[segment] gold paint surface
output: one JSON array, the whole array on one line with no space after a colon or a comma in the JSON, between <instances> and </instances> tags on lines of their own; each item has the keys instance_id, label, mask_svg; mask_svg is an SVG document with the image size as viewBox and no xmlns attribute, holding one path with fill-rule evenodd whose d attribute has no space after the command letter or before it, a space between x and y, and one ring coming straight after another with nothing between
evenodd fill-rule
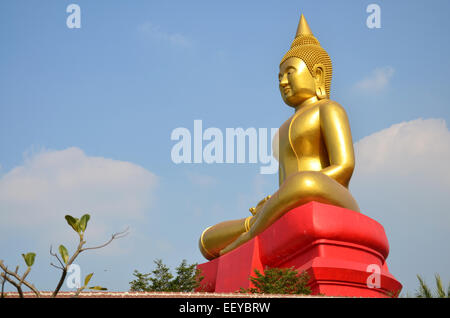
<instances>
[{"instance_id":1,"label":"gold paint surface","mask_svg":"<svg viewBox=\"0 0 450 318\"><path fill-rule=\"evenodd\" d=\"M261 233L285 213L296 207L312 201L335 205L360 212L355 200L347 189L355 166L353 144L348 118L344 108L336 102L329 99L332 69L331 62L326 52L312 33L302 14L293 45L281 60L279 76L279 89L284 102L295 109L294 114L280 126L278 134L279 138L278 158L279 162L279 189L273 194L262 199L255 208L250 208L251 217L223 222L208 228L202 234L200 240L200 249L205 258L211 260L236 248Z\"/></svg>"}]
</instances>

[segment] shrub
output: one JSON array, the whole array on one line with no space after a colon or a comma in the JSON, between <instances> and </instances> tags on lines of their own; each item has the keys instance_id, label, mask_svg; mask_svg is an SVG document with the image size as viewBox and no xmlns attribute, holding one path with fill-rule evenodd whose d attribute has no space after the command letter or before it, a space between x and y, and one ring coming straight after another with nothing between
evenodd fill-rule
<instances>
[{"instance_id":1,"label":"shrub","mask_svg":"<svg viewBox=\"0 0 450 318\"><path fill-rule=\"evenodd\" d=\"M200 272L197 268L197 264L188 265L186 260L183 260L181 264L176 268L176 278L170 273L170 269L159 259L154 261L156 268L150 273L143 274L136 270L132 274L137 278L130 282L130 291L144 291L148 292L152 291L157 292L192 292L199 286L202 279Z\"/></svg>"},{"instance_id":2,"label":"shrub","mask_svg":"<svg viewBox=\"0 0 450 318\"><path fill-rule=\"evenodd\" d=\"M272 294L302 294L307 295L311 294L311 291L307 284L309 280L309 274L305 271L299 274L298 271L293 268L266 268L263 275L259 270L255 269L255 273L256 277L251 276L250 279L254 287L247 289L241 288L240 292L243 293Z\"/></svg>"}]
</instances>

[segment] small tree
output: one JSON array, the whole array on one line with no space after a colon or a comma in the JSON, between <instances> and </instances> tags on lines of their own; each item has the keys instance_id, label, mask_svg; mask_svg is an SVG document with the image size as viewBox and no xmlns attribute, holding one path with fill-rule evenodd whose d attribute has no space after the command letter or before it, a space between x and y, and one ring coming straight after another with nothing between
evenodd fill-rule
<instances>
[{"instance_id":1,"label":"small tree","mask_svg":"<svg viewBox=\"0 0 450 318\"><path fill-rule=\"evenodd\" d=\"M90 214L85 214L80 219L67 215L65 217L66 221L79 236L79 245L71 257L67 249L63 244L58 247L59 255L53 252L51 245L50 248L50 254L58 260L59 264L60 265L50 264L62 271L60 279L52 295L55 298L63 284L70 266L81 253L87 250L99 249L108 245L114 240L126 236L128 233L128 229L122 232L113 234L107 242L99 246L91 247L84 247L85 242L84 236L87 225L90 218ZM32 284L25 280L30 271L35 259L36 253L27 253L22 255L27 266L27 269L21 277L18 273L19 266L17 266L14 272L10 271L7 266L4 265L2 260L0 260L0 267L3 271L1 274L1 297L4 298L4 285L6 281L13 285L17 290L19 294L19 297L23 298L22 285L26 286L34 292L37 297L40 297L40 293ZM81 291L85 289L93 275L93 272L85 276L84 285L78 288L75 294L75 297L79 295ZM106 288L99 286L88 287L93 290L106 290Z\"/></svg>"},{"instance_id":2,"label":"small tree","mask_svg":"<svg viewBox=\"0 0 450 318\"><path fill-rule=\"evenodd\" d=\"M241 288L240 292L243 293L270 294L302 294L307 295L311 294L311 291L307 284L309 280L309 274L305 271L300 274L293 268L266 268L263 275L258 269L254 270L256 277L250 276L250 280L254 286L253 288L245 289Z\"/></svg>"},{"instance_id":3,"label":"small tree","mask_svg":"<svg viewBox=\"0 0 450 318\"><path fill-rule=\"evenodd\" d=\"M4 286L7 281L15 287L19 293L19 297L23 298L22 284L26 286L30 289L35 293L37 297L40 297L40 293L32 284L25 280L28 275L29 274L34 263L36 254L31 252L26 254L21 254L27 266L27 269L21 277L18 273L19 267L18 265L14 272L8 270L7 266L4 265L2 260L0 260L0 268L4 271L1 275L2 279L1 298L5 298L4 290Z\"/></svg>"},{"instance_id":4,"label":"small tree","mask_svg":"<svg viewBox=\"0 0 450 318\"><path fill-rule=\"evenodd\" d=\"M105 243L99 246L91 247L84 247L85 242L84 236L87 225L90 218L90 214L84 214L80 219L67 215L65 217L66 221L79 236L79 243L77 248L72 256L70 258L68 251L63 244L59 246L59 251L62 261L57 254L52 252L52 248L50 246L50 254L56 258L59 262L60 266L51 263L51 265L61 270L62 272L60 279L57 286L52 295L52 297L56 297L65 279L68 270L70 266L78 256L81 253L87 250L91 250L98 249L102 248L110 244L113 240L124 237L128 234L128 229L118 233L113 234L109 240ZM84 286L77 290L77 295L85 288L86 288L89 281L93 274L86 275ZM99 290L106 290L106 288L99 286L93 286L88 289Z\"/></svg>"},{"instance_id":5,"label":"small tree","mask_svg":"<svg viewBox=\"0 0 450 318\"><path fill-rule=\"evenodd\" d=\"M181 264L176 268L176 278L170 273L170 269L163 263L161 259L154 260L157 268L150 273L144 274L136 270L132 274L137 278L130 282L130 291L144 291L148 292L152 291L157 292L192 292L198 287L202 278L196 264L188 265L186 260L183 260Z\"/></svg>"},{"instance_id":6,"label":"small tree","mask_svg":"<svg viewBox=\"0 0 450 318\"><path fill-rule=\"evenodd\" d=\"M143 274L136 270L134 270L133 274L136 278L136 279L128 283L130 284L130 291L147 291L149 290L149 286L148 286L150 278L148 277L152 274L151 273Z\"/></svg>"},{"instance_id":7,"label":"small tree","mask_svg":"<svg viewBox=\"0 0 450 318\"><path fill-rule=\"evenodd\" d=\"M181 264L176 268L177 275L173 281L171 282L172 286L171 285L172 290L182 292L190 292L194 290L199 287L199 284L202 278L200 275L200 271L197 267L197 264L188 265L186 261L187 260L183 260Z\"/></svg>"},{"instance_id":8,"label":"small tree","mask_svg":"<svg viewBox=\"0 0 450 318\"><path fill-rule=\"evenodd\" d=\"M173 275L170 273L170 269L164 264L163 263L161 259L159 259L155 261L155 263L157 265L156 269L152 271L153 276L155 277L150 277L149 279L151 283L150 286L150 290L153 291L159 291L157 292L166 291L172 291L172 285L171 280L173 279Z\"/></svg>"}]
</instances>

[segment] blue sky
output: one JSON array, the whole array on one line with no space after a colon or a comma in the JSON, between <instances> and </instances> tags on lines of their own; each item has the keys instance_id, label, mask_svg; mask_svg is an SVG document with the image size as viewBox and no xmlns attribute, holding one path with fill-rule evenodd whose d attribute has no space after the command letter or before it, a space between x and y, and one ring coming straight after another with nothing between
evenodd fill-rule
<instances>
[{"instance_id":1,"label":"blue sky","mask_svg":"<svg viewBox=\"0 0 450 318\"><path fill-rule=\"evenodd\" d=\"M87 234L95 245L107 239L111 233L130 225L130 235L102 250L80 256L78 261L84 274L95 272L93 280L113 290L126 290L134 269L149 273L156 258L161 258L172 267L187 259L189 263L205 261L197 250L197 238L205 227L224 220L247 216L249 207L277 189L277 175L260 175L259 164L174 164L170 156L174 141L170 140L171 132L178 127L193 129L193 121L201 118L204 127L231 128L240 127L277 128L292 114L292 109L284 105L278 91L278 64L293 40L300 14L305 14L311 28L334 62L331 97L347 109L357 155L357 167L350 188L363 212L385 226L391 248L387 265L411 295L418 285L415 275L420 273L431 283L435 272L440 273L445 282L449 283L450 253L445 241L449 241L450 139L447 124L450 120L447 96L450 82L448 1L434 1L432 6L425 1L322 1L319 7L316 1L271 1L53 1L37 2L9 0L0 3L0 235L0 256L11 267L22 262L20 254L27 251L37 251L36 265L30 277L40 289L52 289L56 284L56 270L50 267L49 245L65 244L74 249L74 238L63 217L67 212L79 217L87 211L93 216ZM81 29L68 29L66 7L73 2L81 7ZM366 8L372 2L381 7L381 29L368 29Z\"/></svg>"}]
</instances>

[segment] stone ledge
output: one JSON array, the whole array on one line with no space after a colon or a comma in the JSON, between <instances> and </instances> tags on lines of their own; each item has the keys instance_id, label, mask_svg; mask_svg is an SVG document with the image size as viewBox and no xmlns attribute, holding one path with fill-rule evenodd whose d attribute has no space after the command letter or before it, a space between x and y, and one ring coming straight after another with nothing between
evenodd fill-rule
<instances>
[{"instance_id":1,"label":"stone ledge","mask_svg":"<svg viewBox=\"0 0 450 318\"><path fill-rule=\"evenodd\" d=\"M296 295L274 294L251 294L229 293L202 293L198 292L188 293L166 292L133 292L81 292L77 298L328 298L323 296ZM75 296L75 292L59 292L56 298L72 298ZM5 292L6 296L5 298L19 298L19 294L16 292ZM50 291L41 291L41 298L51 298L52 292ZM33 292L24 292L24 298L37 298Z\"/></svg>"}]
</instances>

